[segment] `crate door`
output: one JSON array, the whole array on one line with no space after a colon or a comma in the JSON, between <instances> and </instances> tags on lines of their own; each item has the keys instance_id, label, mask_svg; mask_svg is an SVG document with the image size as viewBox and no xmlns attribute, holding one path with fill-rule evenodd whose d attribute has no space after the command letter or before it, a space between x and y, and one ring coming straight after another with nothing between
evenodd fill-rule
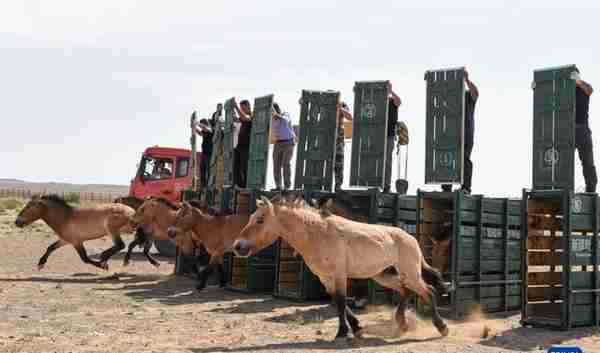
<instances>
[{"instance_id":1,"label":"crate door","mask_svg":"<svg viewBox=\"0 0 600 353\"><path fill-rule=\"evenodd\" d=\"M225 112L225 123L223 131L223 142L224 176L224 187L233 186L234 180L234 173L233 169L234 155L234 118L235 114L234 109L235 104L233 97L225 102L224 108Z\"/></svg>"},{"instance_id":2,"label":"crate door","mask_svg":"<svg viewBox=\"0 0 600 353\"><path fill-rule=\"evenodd\" d=\"M256 98L252 120L252 124L248 165L247 178L247 187L254 189L264 189L266 182L267 165L268 161L269 139L270 124L272 115L273 95L270 95L262 97Z\"/></svg>"},{"instance_id":3,"label":"crate door","mask_svg":"<svg viewBox=\"0 0 600 353\"><path fill-rule=\"evenodd\" d=\"M358 186L383 187L385 174L385 155L387 139L388 104L388 81L374 81L372 82L356 82L354 88L355 99L354 104L352 147L351 165L350 186Z\"/></svg>"},{"instance_id":4,"label":"crate door","mask_svg":"<svg viewBox=\"0 0 600 353\"><path fill-rule=\"evenodd\" d=\"M463 164L465 99L464 68L448 70L429 71L424 75L427 84L426 109L426 161L425 184L461 184L463 179Z\"/></svg>"},{"instance_id":5,"label":"crate door","mask_svg":"<svg viewBox=\"0 0 600 353\"><path fill-rule=\"evenodd\" d=\"M575 81L570 78L571 72L575 71L575 66L568 66L564 67L545 69L535 71L533 87L534 95L534 118L533 126L534 130L533 147L533 189L538 190L565 189L573 190L574 186L575 112Z\"/></svg>"},{"instance_id":6,"label":"crate door","mask_svg":"<svg viewBox=\"0 0 600 353\"><path fill-rule=\"evenodd\" d=\"M333 169L337 129L337 106L339 99L339 92L327 92L309 91L303 90L302 95L302 101L300 115L300 132L297 153L295 183L295 189L318 190L331 191L333 178Z\"/></svg>"}]
</instances>

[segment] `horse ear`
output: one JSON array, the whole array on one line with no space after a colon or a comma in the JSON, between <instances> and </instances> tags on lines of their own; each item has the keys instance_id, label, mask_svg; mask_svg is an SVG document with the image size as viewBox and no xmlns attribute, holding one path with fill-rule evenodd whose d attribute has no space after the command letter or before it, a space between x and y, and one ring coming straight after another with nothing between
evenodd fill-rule
<instances>
[{"instance_id":1,"label":"horse ear","mask_svg":"<svg viewBox=\"0 0 600 353\"><path fill-rule=\"evenodd\" d=\"M435 246L437 246L439 243L435 238L430 235L427 235L427 236L433 244Z\"/></svg>"},{"instance_id":2,"label":"horse ear","mask_svg":"<svg viewBox=\"0 0 600 353\"><path fill-rule=\"evenodd\" d=\"M257 198L256 203L257 208L262 208L266 206L264 202L265 201L260 200L262 199L258 199Z\"/></svg>"},{"instance_id":3,"label":"horse ear","mask_svg":"<svg viewBox=\"0 0 600 353\"><path fill-rule=\"evenodd\" d=\"M326 207L329 208L333 207L333 198L332 200L331 198L327 200L325 204Z\"/></svg>"},{"instance_id":4,"label":"horse ear","mask_svg":"<svg viewBox=\"0 0 600 353\"><path fill-rule=\"evenodd\" d=\"M263 196L260 197L260 198L264 203L266 206L271 207L272 207L272 205L271 201L267 198Z\"/></svg>"},{"instance_id":5,"label":"horse ear","mask_svg":"<svg viewBox=\"0 0 600 353\"><path fill-rule=\"evenodd\" d=\"M309 204L313 207L317 207L317 205L318 207L317 200L313 198L311 198L309 202L311 203Z\"/></svg>"}]
</instances>

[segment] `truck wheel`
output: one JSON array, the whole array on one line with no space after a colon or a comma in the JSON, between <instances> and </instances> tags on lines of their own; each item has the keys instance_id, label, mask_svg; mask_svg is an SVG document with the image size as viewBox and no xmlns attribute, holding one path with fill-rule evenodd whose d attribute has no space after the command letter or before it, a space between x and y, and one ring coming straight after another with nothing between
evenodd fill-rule
<instances>
[{"instance_id":1,"label":"truck wheel","mask_svg":"<svg viewBox=\"0 0 600 353\"><path fill-rule=\"evenodd\" d=\"M156 248L161 255L167 257L175 257L176 255L176 245L174 244L169 240L155 240L154 243L155 248Z\"/></svg>"}]
</instances>

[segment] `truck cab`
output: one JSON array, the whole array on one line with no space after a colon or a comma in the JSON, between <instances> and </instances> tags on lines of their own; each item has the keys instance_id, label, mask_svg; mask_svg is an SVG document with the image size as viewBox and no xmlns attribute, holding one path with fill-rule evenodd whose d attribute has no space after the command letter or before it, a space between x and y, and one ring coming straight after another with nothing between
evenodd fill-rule
<instances>
[{"instance_id":1,"label":"truck cab","mask_svg":"<svg viewBox=\"0 0 600 353\"><path fill-rule=\"evenodd\" d=\"M191 151L185 149L155 146L147 148L142 155L135 178L131 182L129 195L141 198L149 196L163 197L173 202L178 202L182 200L182 191L186 189L191 185L192 179L192 164L190 160ZM201 169L201 154L199 151L196 155L197 160L196 165Z\"/></svg>"}]
</instances>

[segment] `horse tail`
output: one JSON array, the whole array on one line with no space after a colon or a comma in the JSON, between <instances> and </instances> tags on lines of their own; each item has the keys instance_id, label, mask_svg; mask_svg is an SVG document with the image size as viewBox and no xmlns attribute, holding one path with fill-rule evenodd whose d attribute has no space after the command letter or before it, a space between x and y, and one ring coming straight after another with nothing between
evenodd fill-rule
<instances>
[{"instance_id":1,"label":"horse tail","mask_svg":"<svg viewBox=\"0 0 600 353\"><path fill-rule=\"evenodd\" d=\"M440 272L436 269L432 267L423 259L422 262L422 272L421 274L424 281L429 285L433 286L438 294L439 295L449 294L449 289L446 285L444 281Z\"/></svg>"}]
</instances>

